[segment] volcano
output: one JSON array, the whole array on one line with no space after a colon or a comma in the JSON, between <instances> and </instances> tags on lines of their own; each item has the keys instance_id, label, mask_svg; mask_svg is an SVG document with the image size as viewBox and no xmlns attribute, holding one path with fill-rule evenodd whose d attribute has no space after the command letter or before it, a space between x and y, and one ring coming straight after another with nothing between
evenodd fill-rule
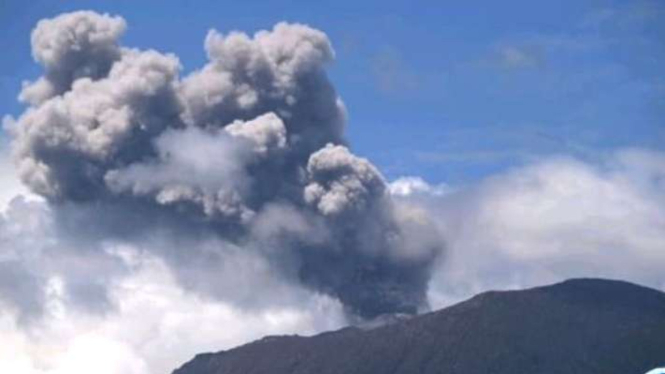
<instances>
[{"instance_id":1,"label":"volcano","mask_svg":"<svg viewBox=\"0 0 665 374\"><path fill-rule=\"evenodd\" d=\"M665 293L626 282L596 279L574 279L553 285L524 290L487 292L445 309L409 318L397 318L378 326L350 327L309 337L295 336L271 336L230 350L198 355L172 374L489 374L521 374L532 373L565 374L643 374L657 367L665 367Z\"/></svg>"}]
</instances>

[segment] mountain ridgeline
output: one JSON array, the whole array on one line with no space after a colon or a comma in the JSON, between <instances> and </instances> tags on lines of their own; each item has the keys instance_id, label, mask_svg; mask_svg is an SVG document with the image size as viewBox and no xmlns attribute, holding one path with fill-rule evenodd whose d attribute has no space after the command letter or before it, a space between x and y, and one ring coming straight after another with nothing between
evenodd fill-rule
<instances>
[{"instance_id":1,"label":"mountain ridgeline","mask_svg":"<svg viewBox=\"0 0 665 374\"><path fill-rule=\"evenodd\" d=\"M575 279L554 285L526 290L482 293L466 301L439 311L401 320L373 329L351 327L310 337L292 336L278 336L270 337L233 349L216 353L199 354L172 374L466 374L519 374L536 373L559 374L643 374L656 367L665 367L665 293L624 282L593 279Z\"/></svg>"}]
</instances>

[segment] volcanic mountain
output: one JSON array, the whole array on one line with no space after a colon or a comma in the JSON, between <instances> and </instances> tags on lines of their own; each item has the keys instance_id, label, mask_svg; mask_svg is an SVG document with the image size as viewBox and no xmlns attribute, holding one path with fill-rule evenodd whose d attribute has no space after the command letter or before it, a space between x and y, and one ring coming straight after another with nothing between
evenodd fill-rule
<instances>
[{"instance_id":1,"label":"volcanic mountain","mask_svg":"<svg viewBox=\"0 0 665 374\"><path fill-rule=\"evenodd\" d=\"M294 336L272 336L231 350L198 355L172 374L457 374L519 374L536 373L561 374L642 374L657 367L665 367L665 293L625 282L594 279L575 279L554 285L516 291L487 292L445 309L407 319L397 318L379 327L351 327L310 337Z\"/></svg>"}]
</instances>

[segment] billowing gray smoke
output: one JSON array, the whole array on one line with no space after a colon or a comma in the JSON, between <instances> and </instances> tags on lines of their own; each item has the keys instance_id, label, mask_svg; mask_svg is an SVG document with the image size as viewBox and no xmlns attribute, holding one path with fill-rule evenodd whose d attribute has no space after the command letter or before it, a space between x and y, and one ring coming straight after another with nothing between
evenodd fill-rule
<instances>
[{"instance_id":1,"label":"billowing gray smoke","mask_svg":"<svg viewBox=\"0 0 665 374\"><path fill-rule=\"evenodd\" d=\"M431 266L443 248L439 235L422 211L392 202L381 174L371 163L350 153L343 136L345 110L324 70L335 54L325 34L304 25L279 23L270 31L257 32L253 37L236 32L225 35L210 30L204 44L210 61L202 68L181 79L179 60L173 55L122 47L118 42L126 27L123 18L78 11L39 22L32 35L33 56L44 69L44 76L24 87L20 97L29 107L11 126L14 154L21 180L35 192L47 198L54 209L93 211L103 221L106 216L123 212L112 226L133 226L126 230L97 225L118 235L137 230L137 222L147 226L166 221L178 223L181 232L207 230L235 245L264 255L279 271L311 289L339 298L350 314L364 318L395 312L413 313L424 307ZM197 251L182 247L178 257L195 256Z\"/></svg>"}]
</instances>

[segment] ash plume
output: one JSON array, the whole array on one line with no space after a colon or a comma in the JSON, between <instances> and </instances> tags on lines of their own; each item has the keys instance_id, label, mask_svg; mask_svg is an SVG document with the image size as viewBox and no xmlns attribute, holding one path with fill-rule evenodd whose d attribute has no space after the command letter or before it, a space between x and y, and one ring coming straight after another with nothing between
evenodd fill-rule
<instances>
[{"instance_id":1,"label":"ash plume","mask_svg":"<svg viewBox=\"0 0 665 374\"><path fill-rule=\"evenodd\" d=\"M427 306L426 293L432 267L444 247L438 231L422 210L391 200L385 180L373 164L351 152L344 137L345 109L327 75L325 67L335 59L333 49L325 33L301 24L278 23L273 29L254 34L209 32L204 41L209 61L201 68L183 77L177 56L150 50L140 50L122 46L119 41L126 27L123 18L83 11L65 14L38 23L31 37L34 60L43 66L43 76L25 85L19 96L28 109L9 125L14 158L21 180L34 192L46 198L54 210L63 212L82 211L99 235L118 236L137 233L164 222L177 227L177 233L196 236L202 230L245 250L263 255L278 272L310 289L338 298L351 316L368 319L387 313L415 313ZM182 248L180 253L157 253L182 258L201 254L196 249ZM184 266L182 261L170 261L173 267Z\"/></svg>"}]
</instances>

